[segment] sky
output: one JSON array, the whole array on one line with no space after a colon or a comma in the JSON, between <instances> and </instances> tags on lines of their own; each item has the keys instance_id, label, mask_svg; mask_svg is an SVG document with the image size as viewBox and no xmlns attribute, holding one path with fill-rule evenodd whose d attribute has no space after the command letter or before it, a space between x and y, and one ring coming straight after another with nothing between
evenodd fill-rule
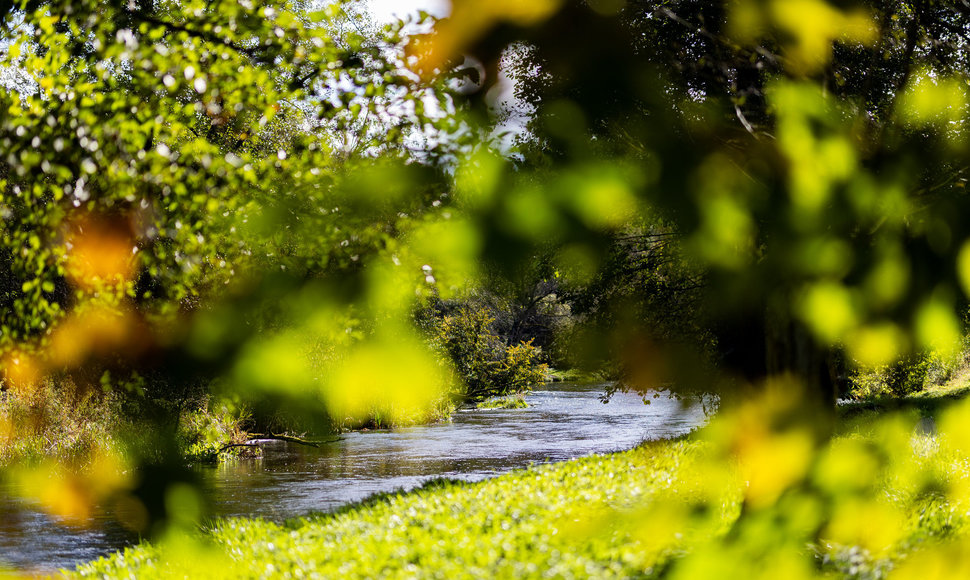
<instances>
[{"instance_id":1,"label":"sky","mask_svg":"<svg viewBox=\"0 0 970 580\"><path fill-rule=\"evenodd\" d=\"M380 21L389 22L395 19L403 19L409 14L422 9L438 17L444 17L449 14L451 5L450 0L368 0L368 4L373 15ZM527 120L527 116L514 115L498 128L495 132L508 132L502 140L504 146L509 146L516 136L520 135ZM514 103L514 98L512 94L513 81L506 76L504 72L500 72L500 81L494 97L497 103ZM527 2L533 0L521 0Z\"/></svg>"},{"instance_id":2,"label":"sky","mask_svg":"<svg viewBox=\"0 0 970 580\"><path fill-rule=\"evenodd\" d=\"M415 12L421 9L437 16L446 16L450 8L450 4L449 0L369 0L369 4L374 15L383 21L387 22L397 18L403 19L407 14Z\"/></svg>"}]
</instances>

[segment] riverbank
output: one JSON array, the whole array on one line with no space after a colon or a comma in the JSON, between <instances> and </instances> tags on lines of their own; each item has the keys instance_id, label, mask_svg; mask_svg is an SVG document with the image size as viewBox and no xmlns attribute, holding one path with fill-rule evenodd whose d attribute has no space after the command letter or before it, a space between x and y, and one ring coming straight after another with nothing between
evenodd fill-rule
<instances>
[{"instance_id":1,"label":"riverbank","mask_svg":"<svg viewBox=\"0 0 970 580\"><path fill-rule=\"evenodd\" d=\"M478 481L537 463L557 462L592 454L630 449L646 438L676 437L705 422L700 408L683 408L678 401L660 397L647 405L634 393L618 393L607 405L599 401L605 385L558 383L538 388L528 396L529 407L520 409L479 409L463 406L450 421L396 430L359 431L342 434L338 441L312 448L280 441L260 443L264 453L258 458L195 464L191 469L198 477L212 518L264 517L278 523L315 511L332 511L376 493L415 488L436 476ZM104 556L131 544L134 535L104 534L118 527L115 495L89 504L92 519L82 528L64 529L38 509L32 510L15 499L36 493L36 480L25 481L0 481L0 520L6 525L0 536L0 567L51 572ZM92 484L100 484L104 478L92 478Z\"/></svg>"},{"instance_id":2,"label":"riverbank","mask_svg":"<svg viewBox=\"0 0 970 580\"><path fill-rule=\"evenodd\" d=\"M559 577L622 577L662 563L661 553L644 549L638 536L637 515L646 499L670 492L701 447L692 441L664 441L625 452L539 466L478 483L435 480L408 494L382 494L329 515L309 516L280 525L256 519L233 519L219 522L187 553L184 537L156 545L145 544L79 568L77 576L160 578L171 576L201 577L220 570L220 576L298 576L300 572L321 577L360 578L425 576L432 577L525 577L549 573ZM727 517L712 517L708 534L723 532Z\"/></svg>"},{"instance_id":3,"label":"riverbank","mask_svg":"<svg viewBox=\"0 0 970 580\"><path fill-rule=\"evenodd\" d=\"M237 449L231 446L249 438L245 428L247 414L245 410L209 397L203 397L191 402L175 403L146 400L120 392L78 388L69 382L56 384L46 381L28 389L7 390L0 392L0 468L12 466L25 467L47 462L58 462L65 465L83 465L93 457L113 455L124 457L157 444L148 435L161 427L172 433L176 446L187 462L212 461L221 453Z\"/></svg>"},{"instance_id":4,"label":"riverbank","mask_svg":"<svg viewBox=\"0 0 970 580\"><path fill-rule=\"evenodd\" d=\"M150 401L124 393L76 388L69 383L55 385L48 381L29 389L0 391L0 468L12 466L24 467L49 462L58 462L65 465L82 465L91 457L117 455L123 458L133 452L151 452L160 443L151 439L150 434L161 430L171 437L174 449L189 463L213 463L243 455L258 453L258 446L245 444L253 439L328 440L347 432L406 427L449 420L457 405L449 399L439 400L431 409L419 414L395 417L394 422L374 411L364 420L331 420L328 430L316 437L304 438L298 422L282 417L271 420L273 435L266 435L267 427L254 424L246 408L208 396L182 402Z\"/></svg>"},{"instance_id":5,"label":"riverbank","mask_svg":"<svg viewBox=\"0 0 970 580\"><path fill-rule=\"evenodd\" d=\"M922 408L905 408L886 413L852 413L842 420L838 435L814 451L794 426L772 431L769 406L785 406L777 400L754 405L687 437L647 443L633 450L532 467L477 483L435 480L412 492L379 495L332 513L298 518L281 525L257 519L223 519L199 536L177 536L156 544L144 544L79 568L72 576L163 578L172 576L265 577L309 576L351 578L396 577L654 577L691 578L743 576L882 578L891 570L900 577L945 578L968 561L970 489L970 403L950 398L935 408L933 429L926 429Z\"/></svg>"},{"instance_id":6,"label":"riverbank","mask_svg":"<svg viewBox=\"0 0 970 580\"><path fill-rule=\"evenodd\" d=\"M258 447L244 445L248 440L264 438L267 431L298 437L312 430L318 434L308 438L326 440L335 434L426 425L449 420L462 403L453 397L442 397L420 413L390 417L375 409L361 418L331 418L328 432L319 433L321 424L317 423L305 429L300 427L300 421L282 416L271 419L269 425L255 425L245 408L212 396L202 396L186 401L147 400L128 393L97 388L78 389L71 381L55 383L50 379L28 388L0 390L0 467L32 465L47 461L54 461L66 464L82 464L88 456L123 454L127 448L152 447L145 435L157 429L159 420L175 432L175 446L188 463L215 462L240 455L258 453ZM477 402L485 408L523 408L526 391ZM595 382L591 376L574 370L550 370L547 382ZM471 399L464 404L476 405Z\"/></svg>"}]
</instances>

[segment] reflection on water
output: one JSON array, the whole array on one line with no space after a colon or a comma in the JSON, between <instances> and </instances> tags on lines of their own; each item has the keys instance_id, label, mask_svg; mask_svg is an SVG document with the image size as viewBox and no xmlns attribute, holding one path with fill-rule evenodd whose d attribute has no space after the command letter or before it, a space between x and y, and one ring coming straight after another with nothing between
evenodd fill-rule
<instances>
[{"instance_id":1,"label":"reflection on water","mask_svg":"<svg viewBox=\"0 0 970 580\"><path fill-rule=\"evenodd\" d=\"M705 419L698 407L683 409L678 402L662 397L646 405L635 394L619 393L606 405L599 402L603 385L556 384L528 396L529 408L506 410L459 410L451 422L391 431L348 433L338 441L316 448L277 442L268 443L262 459L240 461L201 469L216 516L257 516L279 520L313 511L326 511L378 492L412 488L435 476L478 480L535 462L558 461L589 454L630 448L640 441L684 434ZM97 557L134 541L110 522L95 522L93 529L80 531L60 527L41 514L24 508L11 498L8 490L0 489L0 561L22 568L47 569L70 566Z\"/></svg>"},{"instance_id":2,"label":"reflection on water","mask_svg":"<svg viewBox=\"0 0 970 580\"><path fill-rule=\"evenodd\" d=\"M12 566L21 570L43 572L76 565L81 562L95 559L119 548L136 542L137 538L115 522L102 518L92 521L90 527L84 529L70 528L58 524L46 515L31 509L12 497L9 488L0 487L0 570L5 566Z\"/></svg>"}]
</instances>

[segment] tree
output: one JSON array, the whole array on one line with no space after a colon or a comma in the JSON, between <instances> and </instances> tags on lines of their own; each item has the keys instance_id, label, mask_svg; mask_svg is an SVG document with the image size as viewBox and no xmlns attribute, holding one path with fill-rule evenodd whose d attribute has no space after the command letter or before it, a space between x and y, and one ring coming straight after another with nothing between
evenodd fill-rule
<instances>
[{"instance_id":1,"label":"tree","mask_svg":"<svg viewBox=\"0 0 970 580\"><path fill-rule=\"evenodd\" d=\"M434 171L403 167L410 127L424 128L434 122L419 110L433 98L447 99L445 92L429 92L400 66L399 32L379 39L339 28L351 8L338 4L310 15L284 3L266 3L256 7L168 2L66 5L54 2L10 12L7 21L11 35L6 62L32 76L33 91L10 87L1 93L7 115L0 139L7 154L2 161L4 230L1 352L15 353L45 350L56 325L90 301L131 310L137 318L169 317L224 294L222 289L254 269L287 268L296 276L314 277L330 269L348 268L354 257L385 245L400 211L419 212L433 200L417 197L396 205L389 191L386 207L372 207L353 225L336 210L378 173L397 170L406 182L417 172L431 189ZM381 166L347 150L335 155L330 140L356 117L378 115L385 129L383 147L402 161ZM349 163L361 166L353 178L340 168ZM407 108L408 104L421 106L390 116L388 107ZM84 362L82 354L67 362L69 367ZM425 155L427 168L436 162Z\"/></svg>"},{"instance_id":2,"label":"tree","mask_svg":"<svg viewBox=\"0 0 970 580\"><path fill-rule=\"evenodd\" d=\"M438 135L456 131L452 91L445 85L422 79L404 66L406 37L399 28L372 32L355 20L353 3L335 3L312 13L291 2L54 2L0 5L4 18L3 64L30 79L0 88L0 231L0 388L30 390L45 380L69 380L86 390L116 389L180 403L186 396L219 387L256 404L299 411L324 424L377 411L393 420L428 414L451 387L436 358L408 322L415 301L433 289L420 266L457 253L440 238L460 226L444 219L445 159L464 146L459 136L443 141ZM171 481L186 477L166 422L149 429L155 447L132 459L147 475L142 489L99 487L97 493L131 494L155 517ZM345 146L349 135L366 146Z\"/></svg>"}]
</instances>

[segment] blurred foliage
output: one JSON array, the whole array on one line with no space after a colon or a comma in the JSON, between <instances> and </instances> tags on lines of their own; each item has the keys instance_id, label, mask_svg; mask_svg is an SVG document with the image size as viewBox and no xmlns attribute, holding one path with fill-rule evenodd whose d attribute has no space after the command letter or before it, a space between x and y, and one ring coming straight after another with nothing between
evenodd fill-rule
<instances>
[{"instance_id":1,"label":"blurred foliage","mask_svg":"<svg viewBox=\"0 0 970 580\"><path fill-rule=\"evenodd\" d=\"M445 164L468 147L476 133L456 114L456 94L446 80L425 80L407 68L403 24L381 29L365 18L359 2L314 5L302 2L55 2L0 3L3 22L2 66L23 73L0 92L0 340L1 391L25 401L46 390L76 389L88 397L115 390L150 442L137 437L120 457L140 475L116 490L140 512L138 531L147 531L179 505L200 505L179 451L206 452L234 431L232 423L194 410L212 392L240 400L260 419L285 412L320 429L374 421L389 426L446 415L455 384L408 320L415 303L436 286L444 293L464 282L460 266L441 273L440 285L420 268L427 263L459 266L475 254L474 233L442 205L448 191ZM74 494L92 501L69 503L78 524L109 491ZM19 443L32 441L21 420L4 420L2 432ZM83 473L82 465L54 464L58 473ZM92 482L78 475L74 484L82 491Z\"/></svg>"},{"instance_id":2,"label":"blurred foliage","mask_svg":"<svg viewBox=\"0 0 970 580\"><path fill-rule=\"evenodd\" d=\"M615 233L595 275L588 279L578 279L568 269L563 273L558 299L568 307L568 323L561 326L556 344L557 365L582 368L620 379L618 387L624 384L645 390L670 387L673 376L666 376L654 366L652 376L644 376L642 365L629 363L640 356L630 352L630 342L643 343L645 328L651 341L662 342L672 348L677 345L696 351L699 359L709 367L715 358L716 340L704 316L702 292L705 283L703 272L692 269L684 257L678 233L657 223L649 227L630 225L626 230ZM698 380L710 383L710 376Z\"/></svg>"},{"instance_id":3,"label":"blurred foliage","mask_svg":"<svg viewBox=\"0 0 970 580\"><path fill-rule=\"evenodd\" d=\"M946 356L959 343L963 228L959 222L965 201L961 136L967 69L960 45L968 14L959 2L811 2L753 1L722 3L685 0L673 2L568 3L540 25L502 28L526 47L512 63L518 97L533 107L527 130L518 141L519 167L546 178L546 213L530 206L532 215L569 215L558 207L569 191L560 177L609 160L610 168L597 171L597 186L619 182L627 189L618 202L594 189L605 207L626 207L679 234L686 270L703 282L698 299L700 328L712 334L723 379L666 377L683 388L732 389L790 371L816 387L808 391L830 410L836 392L831 361L836 350L868 367L884 365L911 352L935 350ZM627 366L655 383L665 379L655 360L673 360L672 372L703 366L699 360L676 349ZM500 63L500 48L493 42L469 41L466 49L484 63ZM620 335L664 338L664 332L631 316ZM601 248L578 236L569 239L571 249L585 241L586 263L603 264ZM650 285L637 281L643 296L653 296ZM624 320L625 306L619 306L613 318ZM574 37L596 39L590 43L572 43ZM499 252L500 239L485 247Z\"/></svg>"},{"instance_id":4,"label":"blurred foliage","mask_svg":"<svg viewBox=\"0 0 970 580\"><path fill-rule=\"evenodd\" d=\"M4 389L33 393L58 376L84 390L121 386L163 402L192 400L214 383L252 405L258 417L281 411L323 424L400 423L432 417L458 388L454 371L413 324L412 313L430 299L450 300L480 286L528 307L545 281L588 287L586 302L604 330L586 343L619 358L632 385L719 393L730 415L711 429L713 462L697 461L703 476L686 480L688 503L656 502L642 516L671 576L813 574L804 547L858 546L877 559L902 545L915 500L937 493L960 505L960 474L938 478L914 456L904 426L880 426L878 437L829 453L835 396L833 355L876 369L923 351L950 358L964 333L959 313L970 289L970 235L964 215L968 57L963 45L970 14L961 1L812 0L454 2L452 17L436 24L426 16L381 30L366 22L353 2L219 1L27 1L0 4L3 23L2 67L20 72L0 93L0 359ZM142 531L165 513L179 526L195 525L204 507L160 413L154 441L131 461L93 453L90 468L54 464L22 476L55 487L40 499L49 509L82 524L97 499L121 496ZM475 395L491 372L500 387L517 390L534 378L538 353L516 332L537 310L525 308L510 317L509 341L496 352L487 314L470 311L440 327L437 339ZM503 62L524 115L518 135L503 140L498 100ZM676 529L730 530L684 556ZM662 263L656 235L677 232L676 265ZM742 497L733 524L724 509L731 489ZM891 494L872 493L885 478L893 485ZM960 421L947 421L959 450Z\"/></svg>"}]
</instances>

